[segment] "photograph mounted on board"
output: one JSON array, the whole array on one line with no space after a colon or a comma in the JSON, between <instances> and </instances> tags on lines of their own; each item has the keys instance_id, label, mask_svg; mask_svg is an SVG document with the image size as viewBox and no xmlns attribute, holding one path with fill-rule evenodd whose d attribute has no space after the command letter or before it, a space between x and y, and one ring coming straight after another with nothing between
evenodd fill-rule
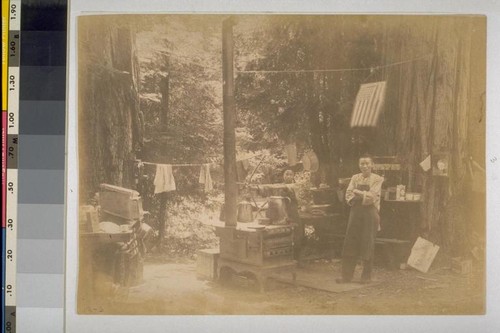
<instances>
[{"instance_id":1,"label":"photograph mounted on board","mask_svg":"<svg viewBox=\"0 0 500 333\"><path fill-rule=\"evenodd\" d=\"M327 315L364 314L447 315L485 314L485 155L486 17L470 15L296 15L120 14L77 17L79 209L77 310L79 314L196 315L216 314Z\"/></svg>"}]
</instances>

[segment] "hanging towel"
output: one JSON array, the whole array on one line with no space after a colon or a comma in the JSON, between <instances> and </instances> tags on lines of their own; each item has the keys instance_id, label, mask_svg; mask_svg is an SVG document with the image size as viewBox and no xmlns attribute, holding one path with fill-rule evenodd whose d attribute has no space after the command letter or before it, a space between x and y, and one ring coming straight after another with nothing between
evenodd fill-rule
<instances>
[{"instance_id":1,"label":"hanging towel","mask_svg":"<svg viewBox=\"0 0 500 333\"><path fill-rule=\"evenodd\" d=\"M200 184L204 184L204 190L208 192L209 191L213 189L213 184L210 172L210 164L203 164L200 169L199 182Z\"/></svg>"},{"instance_id":2,"label":"hanging towel","mask_svg":"<svg viewBox=\"0 0 500 333\"><path fill-rule=\"evenodd\" d=\"M154 193L156 194L164 192L172 191L176 190L176 186L172 171L172 165L161 164L157 164L156 169L156 173L154 181L155 188Z\"/></svg>"},{"instance_id":3,"label":"hanging towel","mask_svg":"<svg viewBox=\"0 0 500 333\"><path fill-rule=\"evenodd\" d=\"M296 165L297 163L297 148L295 143L293 143L285 146L285 150L287 157L288 161L288 165L291 167Z\"/></svg>"}]
</instances>

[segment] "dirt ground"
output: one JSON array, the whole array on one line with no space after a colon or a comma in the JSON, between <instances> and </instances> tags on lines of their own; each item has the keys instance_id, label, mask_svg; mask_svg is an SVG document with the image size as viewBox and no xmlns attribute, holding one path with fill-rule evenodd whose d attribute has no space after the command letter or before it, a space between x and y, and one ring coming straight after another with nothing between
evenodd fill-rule
<instances>
[{"instance_id":1,"label":"dirt ground","mask_svg":"<svg viewBox=\"0 0 500 333\"><path fill-rule=\"evenodd\" d=\"M476 266L470 275L461 275L442 265L424 274L410 268L393 270L376 267L374 271L374 284L343 292L331 292L270 280L265 293L258 293L252 281L235 277L227 285L196 279L196 262L192 260L160 261L147 261L144 266L144 282L136 287L115 289L112 296L102 299L92 312L110 314L173 314L177 315L242 314L333 315L355 314L364 315L385 314L398 315L444 315L485 314L484 273ZM331 276L332 282L339 275L340 263L338 259L330 260L310 260L303 269L321 270L327 278Z\"/></svg>"}]
</instances>

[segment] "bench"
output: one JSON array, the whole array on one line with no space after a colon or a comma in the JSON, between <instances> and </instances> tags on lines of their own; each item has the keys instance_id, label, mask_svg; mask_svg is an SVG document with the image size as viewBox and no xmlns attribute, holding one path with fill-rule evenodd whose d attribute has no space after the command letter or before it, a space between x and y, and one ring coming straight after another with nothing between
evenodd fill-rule
<instances>
[{"instance_id":1,"label":"bench","mask_svg":"<svg viewBox=\"0 0 500 333\"><path fill-rule=\"evenodd\" d=\"M411 240L404 240L392 238L381 238L377 237L375 241L375 245L376 247L375 252L380 254L380 256L386 265L388 269L392 269L399 268L399 264L406 262L407 257L408 257L411 244ZM344 234L335 234L334 237L342 243L345 236ZM341 249L336 249L339 251L341 255Z\"/></svg>"}]
</instances>

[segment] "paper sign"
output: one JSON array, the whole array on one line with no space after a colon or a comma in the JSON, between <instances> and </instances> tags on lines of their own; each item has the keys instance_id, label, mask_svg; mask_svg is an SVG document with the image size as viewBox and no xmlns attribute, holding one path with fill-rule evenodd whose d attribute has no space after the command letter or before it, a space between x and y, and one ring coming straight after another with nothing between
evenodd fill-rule
<instances>
[{"instance_id":1,"label":"paper sign","mask_svg":"<svg viewBox=\"0 0 500 333\"><path fill-rule=\"evenodd\" d=\"M411 251L411 253L408 259L407 264L421 272L426 273L430 267L440 247L431 242L420 237L418 237Z\"/></svg>"},{"instance_id":2,"label":"paper sign","mask_svg":"<svg viewBox=\"0 0 500 333\"><path fill-rule=\"evenodd\" d=\"M431 169L431 157L429 154L420 164L420 165L424 171L427 171Z\"/></svg>"}]
</instances>

